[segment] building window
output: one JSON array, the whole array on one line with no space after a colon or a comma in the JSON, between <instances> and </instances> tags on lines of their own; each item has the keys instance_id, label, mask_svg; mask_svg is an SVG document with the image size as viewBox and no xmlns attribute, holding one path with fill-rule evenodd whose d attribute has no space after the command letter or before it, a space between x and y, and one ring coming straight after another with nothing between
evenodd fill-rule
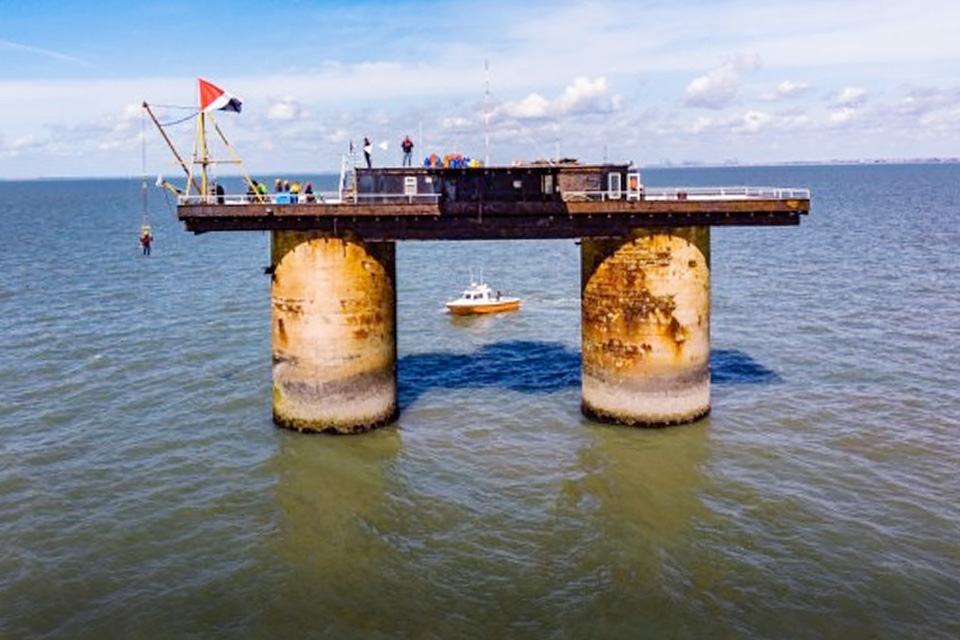
<instances>
[{"instance_id":1,"label":"building window","mask_svg":"<svg viewBox=\"0 0 960 640\"><path fill-rule=\"evenodd\" d=\"M611 199L620 199L622 195L621 173L610 173L608 176L608 197Z\"/></svg>"},{"instance_id":2,"label":"building window","mask_svg":"<svg viewBox=\"0 0 960 640\"><path fill-rule=\"evenodd\" d=\"M544 174L542 177L542 192L545 194L554 194L554 176L551 174Z\"/></svg>"}]
</instances>

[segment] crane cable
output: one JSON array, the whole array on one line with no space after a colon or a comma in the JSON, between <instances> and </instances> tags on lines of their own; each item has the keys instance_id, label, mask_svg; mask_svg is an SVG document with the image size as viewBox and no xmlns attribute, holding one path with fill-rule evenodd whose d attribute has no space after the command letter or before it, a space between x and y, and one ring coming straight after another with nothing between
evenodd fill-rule
<instances>
[{"instance_id":1,"label":"crane cable","mask_svg":"<svg viewBox=\"0 0 960 640\"><path fill-rule=\"evenodd\" d=\"M141 125L140 129L141 145L141 172L142 212L142 224L146 224L149 218L148 211L148 198L147 189L146 166L146 156L145 115L141 112Z\"/></svg>"},{"instance_id":2,"label":"crane cable","mask_svg":"<svg viewBox=\"0 0 960 640\"><path fill-rule=\"evenodd\" d=\"M152 226L150 222L146 170L146 137L145 130L146 128L145 115L142 112L140 133L141 141L141 179L142 213L139 235L141 246L144 246L144 238L149 236L152 241Z\"/></svg>"}]
</instances>

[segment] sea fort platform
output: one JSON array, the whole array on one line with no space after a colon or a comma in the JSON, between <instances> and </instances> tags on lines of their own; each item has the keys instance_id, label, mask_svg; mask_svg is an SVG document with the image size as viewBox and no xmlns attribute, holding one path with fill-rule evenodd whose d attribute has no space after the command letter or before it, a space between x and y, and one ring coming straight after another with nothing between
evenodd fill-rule
<instances>
[{"instance_id":1,"label":"sea fort platform","mask_svg":"<svg viewBox=\"0 0 960 640\"><path fill-rule=\"evenodd\" d=\"M596 420L634 426L666 426L696 421L710 412L710 228L716 226L796 226L810 210L809 190L773 187L644 188L639 170L629 164L585 164L563 161L523 163L496 167L431 167L345 168L337 192L312 194L258 193L218 194L207 188L178 196L177 214L187 230L197 233L259 230L271 233L273 388L273 416L277 425L302 431L354 434L396 421L397 415L396 241L578 239L581 263L582 413Z\"/></svg>"}]
</instances>

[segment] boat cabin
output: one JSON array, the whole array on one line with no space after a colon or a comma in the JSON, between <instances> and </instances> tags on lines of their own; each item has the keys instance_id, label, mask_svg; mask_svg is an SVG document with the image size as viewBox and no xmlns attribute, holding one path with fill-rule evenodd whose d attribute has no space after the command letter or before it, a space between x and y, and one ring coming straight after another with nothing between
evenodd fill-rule
<instances>
[{"instance_id":1,"label":"boat cabin","mask_svg":"<svg viewBox=\"0 0 960 640\"><path fill-rule=\"evenodd\" d=\"M518 309L522 301L517 297L504 295L498 291L495 295L487 284L480 282L472 282L468 288L464 290L459 298L448 302L446 306L450 313L457 315L469 315L493 313L504 311L512 311Z\"/></svg>"}]
</instances>

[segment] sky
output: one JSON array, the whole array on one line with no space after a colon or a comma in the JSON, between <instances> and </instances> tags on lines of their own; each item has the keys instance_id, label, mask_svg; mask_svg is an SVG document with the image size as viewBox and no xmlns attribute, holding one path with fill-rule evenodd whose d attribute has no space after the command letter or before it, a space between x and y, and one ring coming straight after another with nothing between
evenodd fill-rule
<instances>
[{"instance_id":1,"label":"sky","mask_svg":"<svg viewBox=\"0 0 960 640\"><path fill-rule=\"evenodd\" d=\"M590 162L633 162L642 167L666 164L815 162L960 156L960 0L494 0L449 2L385 0L251 2L247 0L188 2L0 0L0 179L134 176L180 171L141 104L147 101L182 155L190 156L195 133L198 77L206 79L243 101L242 113L215 112L216 123L249 173L336 172L350 143L371 138L375 165L399 165L402 136L412 136L415 156L455 153L496 164L561 157Z\"/></svg>"}]
</instances>

